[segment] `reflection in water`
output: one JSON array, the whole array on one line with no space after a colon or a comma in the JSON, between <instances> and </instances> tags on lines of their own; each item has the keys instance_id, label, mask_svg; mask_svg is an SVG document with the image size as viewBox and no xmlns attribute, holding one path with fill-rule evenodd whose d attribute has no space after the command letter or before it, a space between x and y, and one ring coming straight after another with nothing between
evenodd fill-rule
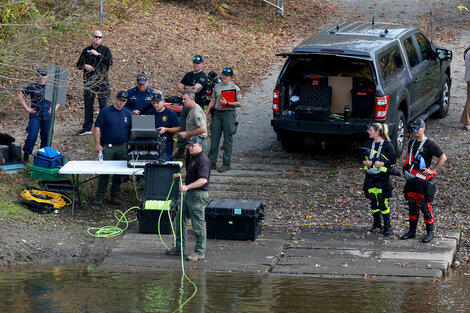
<instances>
[{"instance_id":1,"label":"reflection in water","mask_svg":"<svg viewBox=\"0 0 470 313\"><path fill-rule=\"evenodd\" d=\"M412 281L384 281L374 278L352 280L299 277L283 277L271 275L193 272L188 270L187 274L198 287L197 295L178 312L468 312L469 306L470 278L460 272L453 272L445 281L437 282L426 279L416 279ZM182 281L181 272L140 272L112 273L94 272L85 267L40 267L27 268L10 268L0 272L0 312L173 312L193 294L194 288L186 279Z\"/></svg>"}]
</instances>

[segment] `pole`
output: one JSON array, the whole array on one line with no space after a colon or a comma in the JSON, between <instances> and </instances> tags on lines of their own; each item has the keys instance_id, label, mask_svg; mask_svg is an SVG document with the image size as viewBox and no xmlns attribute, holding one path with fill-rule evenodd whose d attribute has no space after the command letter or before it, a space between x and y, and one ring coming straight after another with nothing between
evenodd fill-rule
<instances>
[{"instance_id":1,"label":"pole","mask_svg":"<svg viewBox=\"0 0 470 313\"><path fill-rule=\"evenodd\" d=\"M103 25L103 0L100 0L100 25Z\"/></svg>"},{"instance_id":2,"label":"pole","mask_svg":"<svg viewBox=\"0 0 470 313\"><path fill-rule=\"evenodd\" d=\"M55 71L53 81L53 94L51 106L51 116L47 145L49 147L51 147L52 143L52 137L54 126L55 115L55 111L57 100L58 87L60 72L60 68L59 66L55 66Z\"/></svg>"},{"instance_id":3,"label":"pole","mask_svg":"<svg viewBox=\"0 0 470 313\"><path fill-rule=\"evenodd\" d=\"M78 9L78 0L74 0L74 13L76 13Z\"/></svg>"}]
</instances>

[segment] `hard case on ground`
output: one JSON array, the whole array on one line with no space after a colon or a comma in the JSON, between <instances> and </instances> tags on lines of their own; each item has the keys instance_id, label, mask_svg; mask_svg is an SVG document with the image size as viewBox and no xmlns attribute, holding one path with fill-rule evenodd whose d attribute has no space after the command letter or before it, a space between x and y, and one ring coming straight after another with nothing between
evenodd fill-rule
<instances>
[{"instance_id":1,"label":"hard case on ground","mask_svg":"<svg viewBox=\"0 0 470 313\"><path fill-rule=\"evenodd\" d=\"M34 179L38 179L53 180L63 178L69 178L72 176L70 175L59 174L59 168L53 168L51 169L34 165L31 165L29 169L30 169L31 173L31 177Z\"/></svg>"},{"instance_id":2,"label":"hard case on ground","mask_svg":"<svg viewBox=\"0 0 470 313\"><path fill-rule=\"evenodd\" d=\"M207 229L207 238L211 239L215 238L220 239L249 240L254 241L261 231L261 223L264 218L264 208L262 202L258 201L219 199L213 199L210 204L206 207L205 214Z\"/></svg>"},{"instance_id":3,"label":"hard case on ground","mask_svg":"<svg viewBox=\"0 0 470 313\"><path fill-rule=\"evenodd\" d=\"M162 210L155 210L145 209L145 203L149 200L161 200L163 201L167 199L172 184L171 193L168 199L172 201L171 209L168 211L163 211L160 221L160 234L171 234L171 229L170 220L168 217L169 214L172 222L173 222L177 209L180 192L179 191L179 181L177 180L173 181L173 175L180 172L181 170L180 166L176 164L146 164L144 172L144 193L141 208L138 210L137 215L139 222L139 233L150 233L154 234L158 233L158 220Z\"/></svg>"}]
</instances>

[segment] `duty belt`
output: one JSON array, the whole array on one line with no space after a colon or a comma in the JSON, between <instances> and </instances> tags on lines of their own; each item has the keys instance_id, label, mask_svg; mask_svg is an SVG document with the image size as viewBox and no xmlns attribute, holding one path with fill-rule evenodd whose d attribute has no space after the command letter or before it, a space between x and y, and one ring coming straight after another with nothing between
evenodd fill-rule
<instances>
[{"instance_id":1,"label":"duty belt","mask_svg":"<svg viewBox=\"0 0 470 313\"><path fill-rule=\"evenodd\" d=\"M121 142L123 143L104 143L104 145L109 146L107 147L112 148L113 146L117 146L122 145L127 143L125 142Z\"/></svg>"}]
</instances>

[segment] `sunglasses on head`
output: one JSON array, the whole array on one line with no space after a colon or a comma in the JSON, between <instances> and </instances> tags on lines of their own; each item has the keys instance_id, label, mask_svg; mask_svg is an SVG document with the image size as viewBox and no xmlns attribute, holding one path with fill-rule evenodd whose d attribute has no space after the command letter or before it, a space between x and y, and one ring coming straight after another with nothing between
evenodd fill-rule
<instances>
[{"instance_id":1,"label":"sunglasses on head","mask_svg":"<svg viewBox=\"0 0 470 313\"><path fill-rule=\"evenodd\" d=\"M102 36L98 36L94 35L92 36L97 39L102 39Z\"/></svg>"},{"instance_id":2,"label":"sunglasses on head","mask_svg":"<svg viewBox=\"0 0 470 313\"><path fill-rule=\"evenodd\" d=\"M417 131L421 128L419 127L414 127L410 128L414 131L416 130Z\"/></svg>"},{"instance_id":3,"label":"sunglasses on head","mask_svg":"<svg viewBox=\"0 0 470 313\"><path fill-rule=\"evenodd\" d=\"M193 57L193 62L200 62L203 60L199 57Z\"/></svg>"},{"instance_id":4,"label":"sunglasses on head","mask_svg":"<svg viewBox=\"0 0 470 313\"><path fill-rule=\"evenodd\" d=\"M232 71L232 69L230 68L225 68L221 71L224 73L224 72L227 73L231 73Z\"/></svg>"}]
</instances>

